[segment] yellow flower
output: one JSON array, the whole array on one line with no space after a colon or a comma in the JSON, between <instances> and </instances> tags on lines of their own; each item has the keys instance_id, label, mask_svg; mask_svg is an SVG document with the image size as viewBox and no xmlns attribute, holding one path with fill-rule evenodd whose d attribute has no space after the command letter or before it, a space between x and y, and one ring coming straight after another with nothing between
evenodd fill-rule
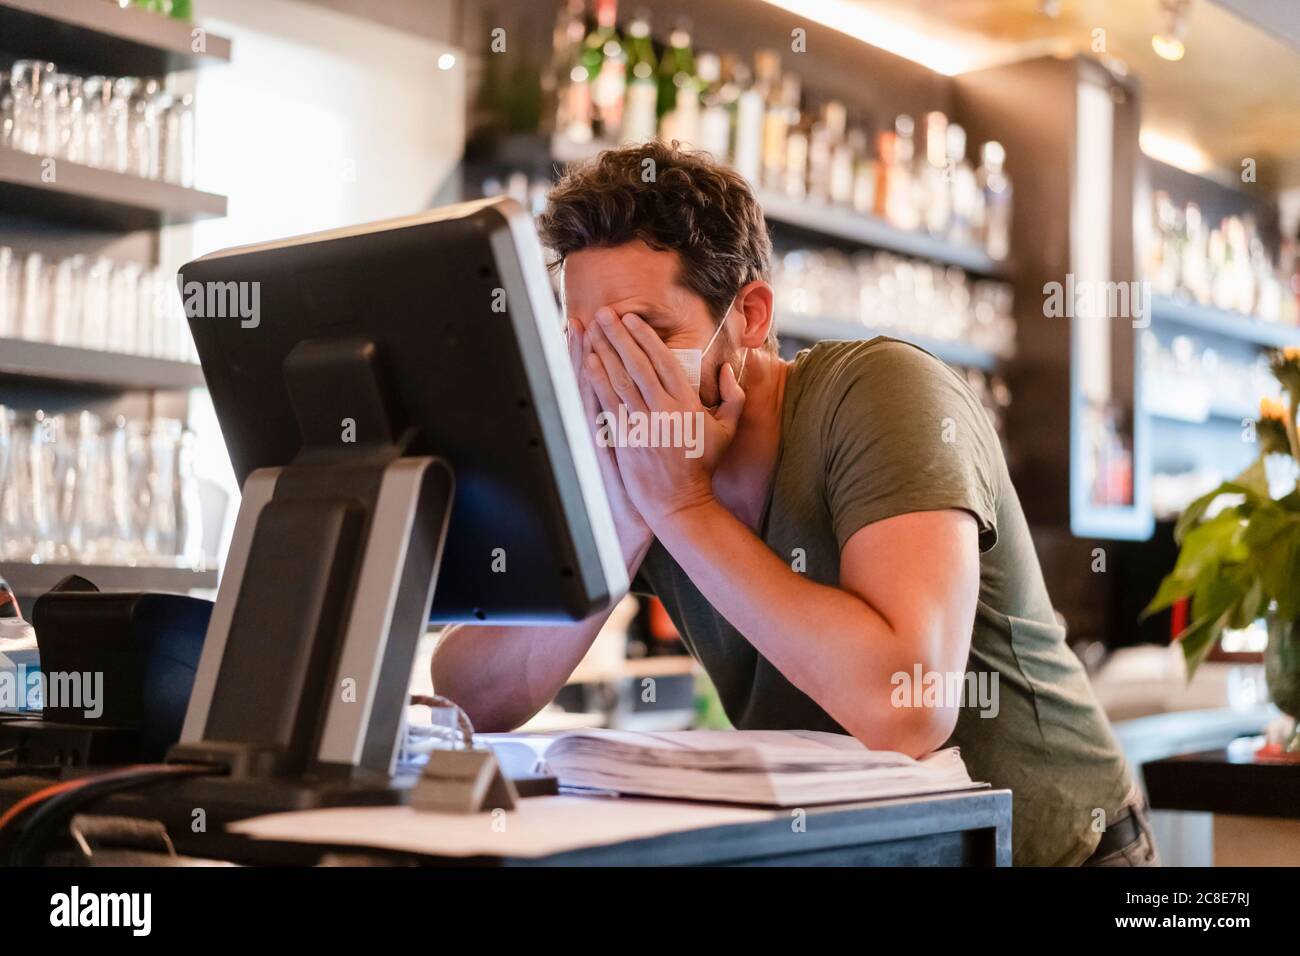
<instances>
[{"instance_id":1,"label":"yellow flower","mask_svg":"<svg viewBox=\"0 0 1300 956\"><path fill-rule=\"evenodd\" d=\"M1273 420L1285 422L1287 415L1287 409L1282 403L1274 399L1267 397L1263 397L1260 401L1260 412L1259 416L1261 420Z\"/></svg>"}]
</instances>

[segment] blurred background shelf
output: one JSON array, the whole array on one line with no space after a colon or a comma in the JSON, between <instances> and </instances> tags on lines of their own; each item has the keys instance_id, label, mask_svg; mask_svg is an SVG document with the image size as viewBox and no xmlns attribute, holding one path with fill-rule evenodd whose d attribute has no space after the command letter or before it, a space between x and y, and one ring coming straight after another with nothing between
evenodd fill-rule
<instances>
[{"instance_id":1,"label":"blurred background shelf","mask_svg":"<svg viewBox=\"0 0 1300 956\"><path fill-rule=\"evenodd\" d=\"M841 319L794 315L778 319L778 334L814 341L827 340L867 340L890 333ZM892 336L919 346L951 365L991 371L997 368L1002 359L994 353L964 342L939 340L900 334Z\"/></svg>"},{"instance_id":2,"label":"blurred background shelf","mask_svg":"<svg viewBox=\"0 0 1300 956\"><path fill-rule=\"evenodd\" d=\"M88 226L123 231L158 228L164 225L189 222L226 215L227 201L224 196L61 160L48 160L44 157L0 147L0 210Z\"/></svg>"},{"instance_id":3,"label":"blurred background shelf","mask_svg":"<svg viewBox=\"0 0 1300 956\"><path fill-rule=\"evenodd\" d=\"M954 266L979 275L1000 278L1009 275L1009 264L991 258L978 247L960 245L933 237L925 233L901 229L881 219L809 200L798 200L764 189L757 189L756 193L768 220L817 234L903 255Z\"/></svg>"},{"instance_id":4,"label":"blurred background shelf","mask_svg":"<svg viewBox=\"0 0 1300 956\"><path fill-rule=\"evenodd\" d=\"M193 363L13 339L0 338L0 379L32 380L108 391L132 389L184 389L204 387L205 382L201 367Z\"/></svg>"},{"instance_id":5,"label":"blurred background shelf","mask_svg":"<svg viewBox=\"0 0 1300 956\"><path fill-rule=\"evenodd\" d=\"M1266 347L1300 346L1300 327L1267 322L1243 314L1185 301L1171 296L1158 294L1152 297L1151 312L1153 322L1180 326L1184 328L1213 334Z\"/></svg>"},{"instance_id":6,"label":"blurred background shelf","mask_svg":"<svg viewBox=\"0 0 1300 956\"><path fill-rule=\"evenodd\" d=\"M902 255L955 266L975 274L992 278L1007 278L1011 273L1010 263L993 259L978 247L961 245L920 232L900 228L880 218L810 199L797 199L766 188L754 187L754 191L769 222L830 238ZM554 136L548 146L551 161L560 165L588 160L609 146L573 143ZM512 137L498 148L498 159L518 166L535 167L536 163L530 161L529 150L541 147L527 137Z\"/></svg>"},{"instance_id":7,"label":"blurred background shelf","mask_svg":"<svg viewBox=\"0 0 1300 956\"><path fill-rule=\"evenodd\" d=\"M0 33L6 49L113 75L156 75L230 61L231 43L227 38L202 31L203 51L195 52L194 24L134 7L123 9L106 0L0 0Z\"/></svg>"},{"instance_id":8,"label":"blurred background shelf","mask_svg":"<svg viewBox=\"0 0 1300 956\"><path fill-rule=\"evenodd\" d=\"M0 561L0 574L18 595L31 596L46 592L66 576L76 574L89 580L102 590L188 591L194 589L214 589L217 585L218 575L215 570L197 571L183 568L163 567L137 567L60 563L35 564Z\"/></svg>"}]
</instances>

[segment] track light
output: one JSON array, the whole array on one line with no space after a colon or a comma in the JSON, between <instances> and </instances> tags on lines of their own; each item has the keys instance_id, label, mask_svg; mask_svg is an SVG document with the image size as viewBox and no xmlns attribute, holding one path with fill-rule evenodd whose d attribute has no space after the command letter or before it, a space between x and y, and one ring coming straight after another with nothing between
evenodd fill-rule
<instances>
[{"instance_id":1,"label":"track light","mask_svg":"<svg viewBox=\"0 0 1300 956\"><path fill-rule=\"evenodd\" d=\"M1161 0L1162 14L1165 21L1165 30L1152 36L1152 47L1155 53L1162 58L1171 61L1179 61L1185 56L1184 40L1188 27L1188 10L1190 6L1190 0Z\"/></svg>"}]
</instances>

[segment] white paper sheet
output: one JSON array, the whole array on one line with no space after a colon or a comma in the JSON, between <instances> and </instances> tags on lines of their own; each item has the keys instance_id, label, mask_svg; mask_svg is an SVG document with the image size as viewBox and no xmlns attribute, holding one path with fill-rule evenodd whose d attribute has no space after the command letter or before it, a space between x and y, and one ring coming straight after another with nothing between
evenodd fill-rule
<instances>
[{"instance_id":1,"label":"white paper sheet","mask_svg":"<svg viewBox=\"0 0 1300 956\"><path fill-rule=\"evenodd\" d=\"M909 796L982 787L971 780L957 748L947 748L917 760L898 752L870 750L852 736L812 731L689 731L652 733L606 730L584 730L551 735L478 735L477 740L493 747L509 773L519 774L522 765L542 759L563 785L612 791L629 795L781 807L791 807Z\"/></svg>"},{"instance_id":2,"label":"white paper sheet","mask_svg":"<svg viewBox=\"0 0 1300 956\"><path fill-rule=\"evenodd\" d=\"M335 808L267 815L231 824L228 830L255 838L306 843L328 843L454 857L482 855L530 858L584 848L722 825L761 822L786 814L764 810L631 798L560 795L522 799L516 810L463 815L423 812L407 807Z\"/></svg>"}]
</instances>

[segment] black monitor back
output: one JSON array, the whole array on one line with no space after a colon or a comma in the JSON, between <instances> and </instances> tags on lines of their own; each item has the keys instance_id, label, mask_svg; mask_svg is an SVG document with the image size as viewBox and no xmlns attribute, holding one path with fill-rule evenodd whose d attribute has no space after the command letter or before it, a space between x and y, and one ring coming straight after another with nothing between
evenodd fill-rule
<instances>
[{"instance_id":1,"label":"black monitor back","mask_svg":"<svg viewBox=\"0 0 1300 956\"><path fill-rule=\"evenodd\" d=\"M178 279L199 356L239 483L256 469L290 464L304 444L285 384L284 360L299 342L366 339L374 343L396 393L397 414L414 432L404 454L442 456L456 476L452 516L431 612L433 622L576 620L607 606L627 584L588 433L575 434L576 385L571 371L556 370L556 355L564 355L563 335L532 225L516 203L497 201L459 206L418 217L217 253L186 264ZM347 422L339 421L340 442L347 440Z\"/></svg>"}]
</instances>

